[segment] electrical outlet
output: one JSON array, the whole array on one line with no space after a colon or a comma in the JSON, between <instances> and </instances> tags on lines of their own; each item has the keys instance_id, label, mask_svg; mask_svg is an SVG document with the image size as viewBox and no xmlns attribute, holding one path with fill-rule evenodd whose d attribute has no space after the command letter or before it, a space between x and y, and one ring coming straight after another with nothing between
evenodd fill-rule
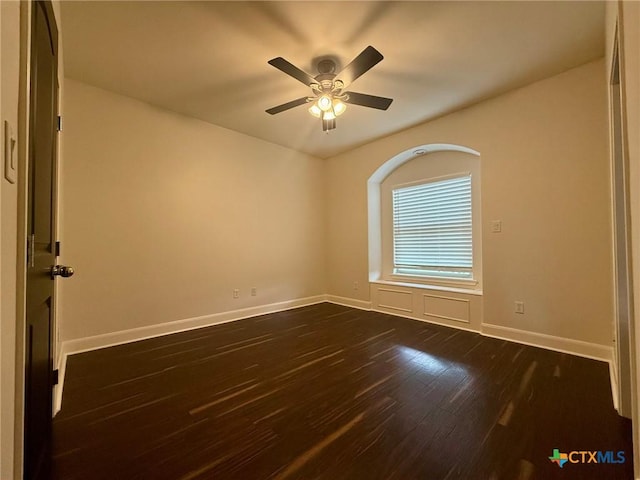
<instances>
[{"instance_id":1,"label":"electrical outlet","mask_svg":"<svg viewBox=\"0 0 640 480\"><path fill-rule=\"evenodd\" d=\"M233 292L233 297L234 299L238 299L240 295L240 293L239 289L234 289Z\"/></svg>"},{"instance_id":2,"label":"electrical outlet","mask_svg":"<svg viewBox=\"0 0 640 480\"><path fill-rule=\"evenodd\" d=\"M520 301L516 301L515 304L515 313L522 314L524 314L524 302Z\"/></svg>"},{"instance_id":3,"label":"electrical outlet","mask_svg":"<svg viewBox=\"0 0 640 480\"><path fill-rule=\"evenodd\" d=\"M257 289L256 287L252 287L251 290L251 296L257 296Z\"/></svg>"},{"instance_id":4,"label":"electrical outlet","mask_svg":"<svg viewBox=\"0 0 640 480\"><path fill-rule=\"evenodd\" d=\"M353 284L353 290L359 290L359 283L358 281L354 281Z\"/></svg>"}]
</instances>

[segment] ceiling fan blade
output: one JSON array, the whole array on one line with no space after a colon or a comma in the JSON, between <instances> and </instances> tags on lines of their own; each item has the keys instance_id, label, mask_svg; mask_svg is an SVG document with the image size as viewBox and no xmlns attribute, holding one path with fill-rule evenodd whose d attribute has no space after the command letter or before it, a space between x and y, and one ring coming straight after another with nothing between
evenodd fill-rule
<instances>
[{"instance_id":1,"label":"ceiling fan blade","mask_svg":"<svg viewBox=\"0 0 640 480\"><path fill-rule=\"evenodd\" d=\"M312 77L308 74L281 57L277 57L268 61L271 65L308 86L319 83Z\"/></svg>"},{"instance_id":2,"label":"ceiling fan blade","mask_svg":"<svg viewBox=\"0 0 640 480\"><path fill-rule=\"evenodd\" d=\"M301 97L301 98L294 100L266 110L266 112L272 115L279 113L298 106L307 103L309 97Z\"/></svg>"},{"instance_id":3,"label":"ceiling fan blade","mask_svg":"<svg viewBox=\"0 0 640 480\"><path fill-rule=\"evenodd\" d=\"M337 75L337 78L344 82L345 86L350 84L378 63L384 58L383 55L372 46L368 46L350 63Z\"/></svg>"},{"instance_id":4,"label":"ceiling fan blade","mask_svg":"<svg viewBox=\"0 0 640 480\"><path fill-rule=\"evenodd\" d=\"M383 97L375 96L354 92L348 92L344 92L348 95L348 99L344 100L345 104L346 103L363 106L383 110L387 110L391 103L392 103L393 99Z\"/></svg>"}]
</instances>

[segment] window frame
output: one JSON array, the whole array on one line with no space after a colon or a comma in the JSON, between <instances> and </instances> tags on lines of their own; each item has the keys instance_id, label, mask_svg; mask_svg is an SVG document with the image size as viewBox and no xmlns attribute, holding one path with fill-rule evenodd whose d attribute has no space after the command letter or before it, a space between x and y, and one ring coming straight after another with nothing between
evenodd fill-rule
<instances>
[{"instance_id":1,"label":"window frame","mask_svg":"<svg viewBox=\"0 0 640 480\"><path fill-rule=\"evenodd\" d=\"M469 285L474 285L478 283L475 278L474 265L474 253L473 249L474 235L473 195L474 191L473 186L473 173L469 171L455 173L425 178L409 182L405 182L388 186L391 197L391 211L392 245L391 266L392 270L391 277L400 281L406 281L406 279L418 280L423 279L440 283L444 282L456 285L462 284ZM394 193L397 190L463 178L468 178L469 190L470 223L471 237L471 266L464 270L468 271L468 276L442 275L430 275L426 273L420 273L418 268L415 273L400 272L401 267L396 264L396 232L395 213L396 211ZM453 272L463 270L448 266L443 268L443 271L449 271Z\"/></svg>"},{"instance_id":2,"label":"window frame","mask_svg":"<svg viewBox=\"0 0 640 480\"><path fill-rule=\"evenodd\" d=\"M367 182L368 218L368 252L369 282L374 283L447 291L477 295L483 295L483 206L481 156L480 152L461 145L442 143L432 143L410 148L395 155L375 170ZM414 277L406 275L393 275L393 230L391 186L458 174L472 172L473 268L474 281L445 281L436 277Z\"/></svg>"}]
</instances>

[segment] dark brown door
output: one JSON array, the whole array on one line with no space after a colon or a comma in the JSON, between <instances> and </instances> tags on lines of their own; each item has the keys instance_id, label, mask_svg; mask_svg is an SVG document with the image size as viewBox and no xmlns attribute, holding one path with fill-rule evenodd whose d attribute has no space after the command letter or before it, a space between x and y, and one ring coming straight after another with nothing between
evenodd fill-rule
<instances>
[{"instance_id":1,"label":"dark brown door","mask_svg":"<svg viewBox=\"0 0 640 480\"><path fill-rule=\"evenodd\" d=\"M54 283L51 271L55 263L54 249L57 142L57 102L58 92L57 73L58 33L50 1L35 1L32 5L32 21L30 97L28 209L27 237L27 280L25 380L24 478L28 480L44 479L49 476L52 412L53 362L53 311Z\"/></svg>"}]
</instances>

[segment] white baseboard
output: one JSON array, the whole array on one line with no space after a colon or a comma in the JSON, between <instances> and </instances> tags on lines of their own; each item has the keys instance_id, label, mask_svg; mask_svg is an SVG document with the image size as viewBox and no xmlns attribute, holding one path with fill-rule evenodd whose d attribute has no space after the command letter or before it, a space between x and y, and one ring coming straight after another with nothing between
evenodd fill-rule
<instances>
[{"instance_id":1,"label":"white baseboard","mask_svg":"<svg viewBox=\"0 0 640 480\"><path fill-rule=\"evenodd\" d=\"M618 392L619 388L617 378L617 370L615 366L615 355L612 354L612 359L609 363L609 373L611 388L613 404L614 407L617 412L620 413L619 408L619 399Z\"/></svg>"},{"instance_id":2,"label":"white baseboard","mask_svg":"<svg viewBox=\"0 0 640 480\"><path fill-rule=\"evenodd\" d=\"M522 330L491 324L483 323L481 331L482 335L532 346L607 362L611 362L613 354L613 347L577 340Z\"/></svg>"},{"instance_id":3,"label":"white baseboard","mask_svg":"<svg viewBox=\"0 0 640 480\"><path fill-rule=\"evenodd\" d=\"M382 313L391 314L390 312L372 309L372 302L332 295L319 295L309 297L253 307L190 318L169 322L66 341L62 342L58 368L60 378L63 379L67 356L97 349L133 342L165 335L229 322L280 311L326 302L369 311L374 310ZM532 332L491 324L483 323L480 333L486 336L589 358L611 363L613 359L613 348L588 342ZM476 331L465 327L439 323L424 319L427 323L435 323L452 328L457 328L468 331ZM405 318L412 318L401 314L395 315Z\"/></svg>"},{"instance_id":4,"label":"white baseboard","mask_svg":"<svg viewBox=\"0 0 640 480\"><path fill-rule=\"evenodd\" d=\"M64 343L62 343L58 357L58 361L56 367L58 371L58 384L54 387L53 396L53 416L55 416L60 410L62 406L62 400L65 376L66 372L67 353L65 349Z\"/></svg>"},{"instance_id":5,"label":"white baseboard","mask_svg":"<svg viewBox=\"0 0 640 480\"><path fill-rule=\"evenodd\" d=\"M326 294L326 300L327 302L344 306L370 311L372 306L370 301L366 301L344 297Z\"/></svg>"},{"instance_id":6,"label":"white baseboard","mask_svg":"<svg viewBox=\"0 0 640 480\"><path fill-rule=\"evenodd\" d=\"M317 296L309 297L231 311L173 321L161 324L142 327L66 341L62 342L57 366L59 374L59 380L54 389L53 397L54 405L54 417L61 409L67 358L70 355L112 346L124 344L169 334L191 330L239 320L270 313L326 302L326 294Z\"/></svg>"},{"instance_id":7,"label":"white baseboard","mask_svg":"<svg viewBox=\"0 0 640 480\"><path fill-rule=\"evenodd\" d=\"M59 382L54 391L54 415L61 409L67 358L69 355L161 336L239 320L261 315L327 302L368 311L378 311L382 313L391 314L390 312L372 309L372 302L327 294L219 313L185 319L72 340L62 341L58 362ZM515 329L497 325L483 323L480 333L465 327L439 323L425 319L418 320L478 333L484 336L495 338L602 361L609 362L611 384L614 407L618 409L617 385L612 347L571 339ZM404 318L415 319L411 317L396 314Z\"/></svg>"},{"instance_id":8,"label":"white baseboard","mask_svg":"<svg viewBox=\"0 0 640 480\"><path fill-rule=\"evenodd\" d=\"M619 367L617 363L617 356L615 350L612 353L612 357L609 363L609 369L611 384L613 404L617 412L620 413L619 406L619 385L618 381L619 375Z\"/></svg>"},{"instance_id":9,"label":"white baseboard","mask_svg":"<svg viewBox=\"0 0 640 480\"><path fill-rule=\"evenodd\" d=\"M210 326L248 318L252 317L320 303L326 301L326 295L315 296L286 301L207 315L147 326L65 341L62 342L62 352L64 356L142 340L156 337Z\"/></svg>"}]
</instances>

